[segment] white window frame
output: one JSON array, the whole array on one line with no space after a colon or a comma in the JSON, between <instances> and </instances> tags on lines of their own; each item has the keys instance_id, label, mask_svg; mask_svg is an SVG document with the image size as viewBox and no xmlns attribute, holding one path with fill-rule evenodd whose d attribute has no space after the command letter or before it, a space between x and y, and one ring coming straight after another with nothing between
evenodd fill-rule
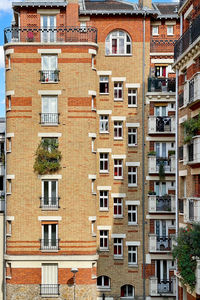
<instances>
[{"instance_id":1,"label":"white window frame","mask_svg":"<svg viewBox=\"0 0 200 300\"><path fill-rule=\"evenodd\" d=\"M114 179L123 179L123 159L114 159ZM120 168L121 170L121 177L119 174L120 172ZM117 174L116 176L115 174L115 169Z\"/></svg>"},{"instance_id":2,"label":"white window frame","mask_svg":"<svg viewBox=\"0 0 200 300\"><path fill-rule=\"evenodd\" d=\"M8 60L8 64L7 67L5 62L5 68L6 70L10 70L11 68L11 58L10 54L6 54L5 56L5 60L6 58Z\"/></svg>"},{"instance_id":3,"label":"white window frame","mask_svg":"<svg viewBox=\"0 0 200 300\"><path fill-rule=\"evenodd\" d=\"M133 245L128 245L128 265L137 265L138 263L138 258L137 260L138 254L138 247ZM135 261L133 261L133 256L135 253ZM129 253L131 257L131 261L129 261ZM131 249L132 247L136 249L133 250Z\"/></svg>"},{"instance_id":4,"label":"white window frame","mask_svg":"<svg viewBox=\"0 0 200 300\"><path fill-rule=\"evenodd\" d=\"M105 276L103 275L104 276L98 276L102 278L102 285L101 286L97 285L98 290L109 290L110 288L110 277L107 276L106 277L108 277L109 281L108 284L109 282L108 286L106 285L105 287L104 282L105 281L104 278Z\"/></svg>"},{"instance_id":5,"label":"white window frame","mask_svg":"<svg viewBox=\"0 0 200 300\"><path fill-rule=\"evenodd\" d=\"M117 82L114 82L114 91L113 89L114 93L114 101L123 101L123 82L121 81ZM119 97L119 91L121 91L121 97ZM117 95L115 98L115 90Z\"/></svg>"},{"instance_id":6,"label":"white window frame","mask_svg":"<svg viewBox=\"0 0 200 300\"><path fill-rule=\"evenodd\" d=\"M130 296L124 296L122 297L121 295L120 299L127 300L134 300L134 288L131 284L130 286L132 286L132 295ZM125 284L127 285L123 285L126 286L126 295L128 292L128 288L129 284ZM121 293L121 289L120 290L120 295ZM122 286L121 286L122 289L123 286Z\"/></svg>"},{"instance_id":7,"label":"white window frame","mask_svg":"<svg viewBox=\"0 0 200 300\"><path fill-rule=\"evenodd\" d=\"M109 115L100 115L99 118L99 132L102 133L109 133Z\"/></svg>"},{"instance_id":8,"label":"white window frame","mask_svg":"<svg viewBox=\"0 0 200 300\"><path fill-rule=\"evenodd\" d=\"M99 172L102 173L109 173L109 153L99 153ZM101 169L101 161L103 164L103 169ZM107 162L107 170L105 167L105 162ZM105 157L103 156L107 155L107 157ZM103 157L101 157L102 154Z\"/></svg>"},{"instance_id":9,"label":"white window frame","mask_svg":"<svg viewBox=\"0 0 200 300\"><path fill-rule=\"evenodd\" d=\"M99 230L99 247L100 251L108 251L109 249L109 230ZM103 246L101 246L101 238L103 242ZM105 240L107 240L107 246L105 246Z\"/></svg>"},{"instance_id":10,"label":"white window frame","mask_svg":"<svg viewBox=\"0 0 200 300\"><path fill-rule=\"evenodd\" d=\"M43 208L47 207L46 208L54 206L52 204L52 182L56 182L56 199L57 205L56 203L55 207L58 207L58 180L42 180L42 197L44 200L44 183L47 182L48 184L48 200L49 204L45 205L43 202Z\"/></svg>"},{"instance_id":11,"label":"white window frame","mask_svg":"<svg viewBox=\"0 0 200 300\"><path fill-rule=\"evenodd\" d=\"M47 297L51 295L52 296L59 294L58 291L58 264L53 264L47 263L49 264L42 264L42 280L41 293L42 295ZM50 292L53 292L52 294L50 293L47 296L47 293L50 289ZM49 290L48 285L52 285L52 286ZM44 286L47 285L47 287Z\"/></svg>"},{"instance_id":12,"label":"white window frame","mask_svg":"<svg viewBox=\"0 0 200 300\"><path fill-rule=\"evenodd\" d=\"M159 26L157 25L153 25L152 28L152 36L158 36L159 34Z\"/></svg>"},{"instance_id":13,"label":"white window frame","mask_svg":"<svg viewBox=\"0 0 200 300\"><path fill-rule=\"evenodd\" d=\"M167 35L169 36L173 36L174 34L174 26L172 25L168 25L167 28Z\"/></svg>"},{"instance_id":14,"label":"white window frame","mask_svg":"<svg viewBox=\"0 0 200 300\"><path fill-rule=\"evenodd\" d=\"M132 180L134 176L135 176L135 180L136 179L134 183L131 181L131 182L130 184L128 179L128 183L128 186L131 187L136 187L137 185L137 167L132 166L128 166L128 178L129 178L130 175ZM134 169L135 169L135 171L131 170Z\"/></svg>"},{"instance_id":15,"label":"white window frame","mask_svg":"<svg viewBox=\"0 0 200 300\"><path fill-rule=\"evenodd\" d=\"M123 218L123 198L119 197L114 197L113 200L113 214L114 218ZM118 213L118 210L120 206L121 208L121 214ZM117 214L115 214L115 213L115 208L116 206Z\"/></svg>"},{"instance_id":16,"label":"white window frame","mask_svg":"<svg viewBox=\"0 0 200 300\"><path fill-rule=\"evenodd\" d=\"M128 213L128 225L137 225L137 221L138 221L137 219L138 209L137 205L128 204L128 209L127 207ZM133 213L135 216L135 221L129 221L129 215L131 215L131 220L132 218ZM134 207L135 207L135 209L131 209Z\"/></svg>"},{"instance_id":17,"label":"white window frame","mask_svg":"<svg viewBox=\"0 0 200 300\"><path fill-rule=\"evenodd\" d=\"M123 238L114 238L113 241L113 246L114 259L119 259L123 258ZM117 254L114 253L115 251L114 252L115 246L117 250ZM121 254L119 254L119 250L121 247Z\"/></svg>"},{"instance_id":18,"label":"white window frame","mask_svg":"<svg viewBox=\"0 0 200 300\"><path fill-rule=\"evenodd\" d=\"M123 138L123 121L114 121L114 140L122 140ZM121 131L121 136L120 133L120 129ZM115 133L116 131L116 135L115 137Z\"/></svg>"},{"instance_id":19,"label":"white window frame","mask_svg":"<svg viewBox=\"0 0 200 300\"><path fill-rule=\"evenodd\" d=\"M137 107L137 89L135 88L128 88L128 107ZM129 97L131 101L130 101L131 103L129 103ZM134 101L135 103L133 104ZM134 100L135 98L135 101Z\"/></svg>"},{"instance_id":20,"label":"white window frame","mask_svg":"<svg viewBox=\"0 0 200 300\"><path fill-rule=\"evenodd\" d=\"M108 95L109 93L109 76L105 76L101 75L99 78L99 94L104 95ZM108 87L108 91L106 92L100 92L100 87L101 83L106 84L107 82Z\"/></svg>"},{"instance_id":21,"label":"white window frame","mask_svg":"<svg viewBox=\"0 0 200 300\"><path fill-rule=\"evenodd\" d=\"M100 190L99 193L99 210L102 211L108 211L109 209L109 191L107 190ZM101 205L101 200L103 204L103 206L101 206ZM105 204L106 200L107 202L107 207Z\"/></svg>"},{"instance_id":22,"label":"white window frame","mask_svg":"<svg viewBox=\"0 0 200 300\"><path fill-rule=\"evenodd\" d=\"M58 97L56 96L42 96L41 110L42 114L42 115L47 114L54 114L56 115L57 113L57 122L45 122L44 119L45 121L45 116L42 117L43 121L42 119L42 125L46 125L46 126L50 125L53 126L53 125L57 126L58 124ZM44 105L45 98L46 100L47 98L49 103L51 100L49 99L53 99L57 101L54 102L56 102L55 111L51 112L50 111L46 112L44 112L45 103ZM48 105L48 110L50 110L50 105Z\"/></svg>"},{"instance_id":23,"label":"white window frame","mask_svg":"<svg viewBox=\"0 0 200 300\"><path fill-rule=\"evenodd\" d=\"M105 46L105 55L113 55L118 56L123 55L131 55L132 53L132 42L130 37L127 32L119 30L115 30L117 31L113 31L106 37ZM113 52L112 44L115 39L117 44L116 47L116 53ZM121 48L120 47L120 41L122 42L123 40L124 50L120 53ZM129 50L130 48L130 54L129 52L128 48Z\"/></svg>"},{"instance_id":24,"label":"white window frame","mask_svg":"<svg viewBox=\"0 0 200 300\"><path fill-rule=\"evenodd\" d=\"M51 250L55 248L55 250L58 250L58 224L42 224L42 250L49 250L49 249ZM52 235L52 225L56 225L56 245L54 246L53 247L51 243ZM44 246L44 226L48 226L48 246Z\"/></svg>"},{"instance_id":25,"label":"white window frame","mask_svg":"<svg viewBox=\"0 0 200 300\"><path fill-rule=\"evenodd\" d=\"M128 127L128 147L133 147L137 145L137 131L138 129L134 127ZM131 144L129 142L129 136L132 140L133 138L131 137L135 136L135 143Z\"/></svg>"},{"instance_id":26,"label":"white window frame","mask_svg":"<svg viewBox=\"0 0 200 300\"><path fill-rule=\"evenodd\" d=\"M47 27L49 29L55 29L56 27L56 15L41 15L41 28L43 29L47 28L45 27L44 26L44 17L47 17ZM43 31L42 29L41 34L41 42L46 43L52 42L56 42L56 31L53 31L53 32L49 30L47 31ZM53 17L54 17L54 24L51 28L50 22L50 18ZM52 38L53 35L53 40L51 40ZM47 38L44 37L46 36Z\"/></svg>"},{"instance_id":27,"label":"white window frame","mask_svg":"<svg viewBox=\"0 0 200 300\"><path fill-rule=\"evenodd\" d=\"M80 28L81 32L87 32L87 28L86 21L81 21L80 24Z\"/></svg>"}]
</instances>

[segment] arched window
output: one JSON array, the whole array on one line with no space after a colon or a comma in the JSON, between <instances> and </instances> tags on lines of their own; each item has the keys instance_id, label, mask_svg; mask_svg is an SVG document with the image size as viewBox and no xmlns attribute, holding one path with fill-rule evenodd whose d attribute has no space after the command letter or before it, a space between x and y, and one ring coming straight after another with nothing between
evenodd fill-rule
<instances>
[{"instance_id":1,"label":"arched window","mask_svg":"<svg viewBox=\"0 0 200 300\"><path fill-rule=\"evenodd\" d=\"M131 285L125 285L121 287L121 299L125 299L123 300L127 299L129 300L134 299L134 287Z\"/></svg>"},{"instance_id":2,"label":"arched window","mask_svg":"<svg viewBox=\"0 0 200 300\"><path fill-rule=\"evenodd\" d=\"M106 55L122 55L131 54L131 39L130 37L126 32L118 30L119 31L114 31L109 34L106 39Z\"/></svg>"},{"instance_id":3,"label":"arched window","mask_svg":"<svg viewBox=\"0 0 200 300\"><path fill-rule=\"evenodd\" d=\"M110 287L110 278L107 276L99 276L97 279L97 287L100 288L107 289L105 288L109 289Z\"/></svg>"}]
</instances>

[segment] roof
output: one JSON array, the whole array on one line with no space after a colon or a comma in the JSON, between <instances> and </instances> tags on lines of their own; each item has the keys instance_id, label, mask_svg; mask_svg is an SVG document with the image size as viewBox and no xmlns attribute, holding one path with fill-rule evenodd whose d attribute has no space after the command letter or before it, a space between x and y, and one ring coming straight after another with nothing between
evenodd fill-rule
<instances>
[{"instance_id":1,"label":"roof","mask_svg":"<svg viewBox=\"0 0 200 300\"><path fill-rule=\"evenodd\" d=\"M58 7L62 6L66 7L68 2L64 0L42 0L44 1L38 0L24 0L26 1L17 2L13 2L12 5L14 7L25 7L32 6L30 7L50 6L54 6Z\"/></svg>"},{"instance_id":2,"label":"roof","mask_svg":"<svg viewBox=\"0 0 200 300\"><path fill-rule=\"evenodd\" d=\"M102 11L111 10L133 10L134 8L134 7L130 2L130 4L118 1L113 0L99 1L90 1L86 0L85 3L86 10L104 10Z\"/></svg>"},{"instance_id":3,"label":"roof","mask_svg":"<svg viewBox=\"0 0 200 300\"><path fill-rule=\"evenodd\" d=\"M159 3L155 2L157 3L153 3L153 6L159 10L159 13L158 18L178 18L178 14L179 2L175 2L169 3L170 2L163 3Z\"/></svg>"}]
</instances>

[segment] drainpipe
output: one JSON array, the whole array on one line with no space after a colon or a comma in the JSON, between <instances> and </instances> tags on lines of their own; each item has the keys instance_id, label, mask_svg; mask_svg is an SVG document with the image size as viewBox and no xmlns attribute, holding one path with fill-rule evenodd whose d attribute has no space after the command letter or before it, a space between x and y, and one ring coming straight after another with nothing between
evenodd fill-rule
<instances>
[{"instance_id":1,"label":"drainpipe","mask_svg":"<svg viewBox=\"0 0 200 300\"><path fill-rule=\"evenodd\" d=\"M176 69L176 133L175 137L176 151L176 173L175 177L176 181L175 186L176 186L175 191L175 198L176 216L176 238L178 237L179 221L179 204L178 200L179 194L179 168L178 155L179 157L178 148L178 132L179 128L178 111L178 79L179 71L180 70ZM176 275L176 300L178 300L178 278ZM178 268L177 261L176 259L176 273L178 272Z\"/></svg>"},{"instance_id":2,"label":"drainpipe","mask_svg":"<svg viewBox=\"0 0 200 300\"><path fill-rule=\"evenodd\" d=\"M143 300L146 300L146 285L145 287L146 281L145 277L146 275L146 268L145 263L146 265L145 252L145 240L146 242L145 235L145 224L146 226L145 217L145 22L146 14L144 14L143 25L143 59L142 82L142 131L142 220L143 224L142 229L143 249Z\"/></svg>"},{"instance_id":3,"label":"drainpipe","mask_svg":"<svg viewBox=\"0 0 200 300\"><path fill-rule=\"evenodd\" d=\"M180 36L182 36L183 32L183 16L181 12L180 17Z\"/></svg>"},{"instance_id":4,"label":"drainpipe","mask_svg":"<svg viewBox=\"0 0 200 300\"><path fill-rule=\"evenodd\" d=\"M6 113L5 115L5 134L4 151L5 162L4 175L4 191L5 195L4 213L4 226L3 247L3 300L6 300L6 262L5 258L6 252L6 235L7 231L6 227L7 209L7 194L6 185L7 167L7 157L6 153L7 145L7 140L6 136L7 130L7 124ZM6 100L5 102L5 113L6 111Z\"/></svg>"}]
</instances>

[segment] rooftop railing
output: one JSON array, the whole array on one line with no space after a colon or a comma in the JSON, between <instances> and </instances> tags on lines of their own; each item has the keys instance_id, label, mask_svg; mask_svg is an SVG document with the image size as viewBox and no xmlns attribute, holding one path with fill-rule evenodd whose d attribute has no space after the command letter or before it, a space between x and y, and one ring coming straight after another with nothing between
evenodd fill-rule
<instances>
[{"instance_id":1,"label":"rooftop railing","mask_svg":"<svg viewBox=\"0 0 200 300\"><path fill-rule=\"evenodd\" d=\"M174 51L174 55L175 61L177 60L179 56L180 56L188 49L190 45L194 43L200 35L200 15L195 19L194 19L188 30L183 33L183 34L175 44Z\"/></svg>"},{"instance_id":2,"label":"rooftop railing","mask_svg":"<svg viewBox=\"0 0 200 300\"><path fill-rule=\"evenodd\" d=\"M93 27L83 27L85 28L77 27L62 27L40 28L16 27L9 27L4 29L4 44L13 42L18 43L18 42L27 43L41 43L45 43L80 42L92 42L97 43L97 29Z\"/></svg>"}]
</instances>

